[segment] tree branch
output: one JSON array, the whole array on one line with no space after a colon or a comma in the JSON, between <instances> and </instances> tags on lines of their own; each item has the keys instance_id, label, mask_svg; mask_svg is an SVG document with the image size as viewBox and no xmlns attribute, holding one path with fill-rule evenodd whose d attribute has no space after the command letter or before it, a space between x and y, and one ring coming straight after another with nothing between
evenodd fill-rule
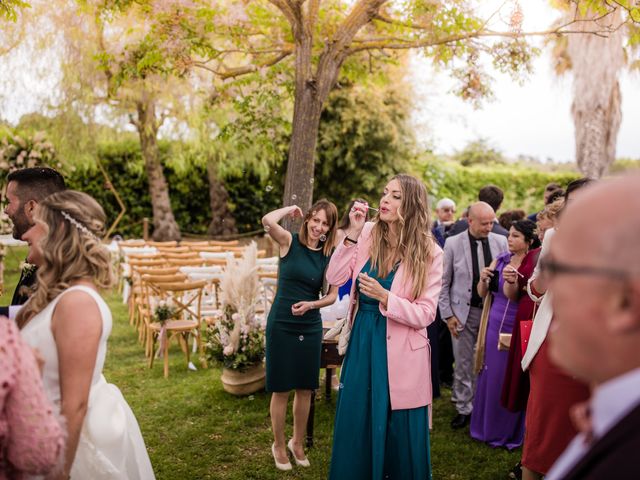
<instances>
[{"instance_id":1,"label":"tree branch","mask_svg":"<svg viewBox=\"0 0 640 480\"><path fill-rule=\"evenodd\" d=\"M293 48L285 50L281 50L279 54L269 59L259 63L230 68L223 65L221 69L216 69L207 65L206 62L193 62L192 65L199 68L206 70L214 74L223 80L226 79L233 78L254 72L264 67L268 67L278 63L293 53Z\"/></svg>"},{"instance_id":2,"label":"tree branch","mask_svg":"<svg viewBox=\"0 0 640 480\"><path fill-rule=\"evenodd\" d=\"M298 20L295 15L293 6L289 0L267 0L272 4L280 10L290 24L294 30L300 26Z\"/></svg>"},{"instance_id":3,"label":"tree branch","mask_svg":"<svg viewBox=\"0 0 640 480\"><path fill-rule=\"evenodd\" d=\"M474 38L489 37L497 37L512 38L542 36L572 34L588 34L606 38L614 30L608 29L591 31L577 30L563 30L564 27L570 25L575 22L572 21L558 28L549 30L528 32L503 32L488 30L470 32L463 34L449 36L441 38L431 38L415 40L413 39L399 39L396 37L386 37L383 39L361 40L354 40L354 43L359 43L360 45L350 47L347 51L347 56L364 50L404 49L421 48L449 44Z\"/></svg>"}]
</instances>

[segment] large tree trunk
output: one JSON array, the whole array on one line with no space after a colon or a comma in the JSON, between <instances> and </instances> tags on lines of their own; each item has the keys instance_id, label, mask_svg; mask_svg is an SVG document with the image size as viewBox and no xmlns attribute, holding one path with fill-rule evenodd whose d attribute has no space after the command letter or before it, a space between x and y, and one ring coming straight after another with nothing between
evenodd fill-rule
<instances>
[{"instance_id":1,"label":"large tree trunk","mask_svg":"<svg viewBox=\"0 0 640 480\"><path fill-rule=\"evenodd\" d=\"M285 206L296 204L305 212L312 206L315 155L320 119L324 104L337 80L340 69L348 53L348 47L359 30L372 20L386 0L358 1L326 46L318 59L315 76L313 72L313 38L320 2L316 1L287 3L293 14L290 18L295 42L295 98L291 142L289 150L283 202ZM290 230L295 229L297 225L286 219L283 225Z\"/></svg>"},{"instance_id":2,"label":"large tree trunk","mask_svg":"<svg viewBox=\"0 0 640 480\"><path fill-rule=\"evenodd\" d=\"M311 207L313 199L313 185L317 138L323 104L319 100L313 87L309 86L302 91L296 91L291 140L288 155L288 159L283 204L288 205L298 205L305 212Z\"/></svg>"},{"instance_id":3,"label":"large tree trunk","mask_svg":"<svg viewBox=\"0 0 640 480\"><path fill-rule=\"evenodd\" d=\"M228 194L222 182L218 179L217 170L217 165L213 162L208 162L207 169L209 184L210 202L212 218L207 233L212 236L229 235L237 233L236 222L228 206Z\"/></svg>"},{"instance_id":4,"label":"large tree trunk","mask_svg":"<svg viewBox=\"0 0 640 480\"><path fill-rule=\"evenodd\" d=\"M576 160L580 170L586 177L600 178L615 160L616 142L621 120L621 97L618 79L618 74L624 63L622 34L618 29L606 39L592 34L570 35L568 39L568 51L571 61L574 78L574 100L572 106L572 114L575 126ZM619 15L615 13L609 21L614 25L619 24ZM583 29L587 32L595 28L586 22Z\"/></svg>"},{"instance_id":5,"label":"large tree trunk","mask_svg":"<svg viewBox=\"0 0 640 480\"><path fill-rule=\"evenodd\" d=\"M152 237L155 241L181 240L181 233L175 220L170 201L168 186L163 171L159 156L159 151L157 142L158 122L155 115L155 104L153 100L146 99L137 103L138 118L135 124L139 133L142 154L148 179L149 191L152 205L154 230Z\"/></svg>"}]
</instances>

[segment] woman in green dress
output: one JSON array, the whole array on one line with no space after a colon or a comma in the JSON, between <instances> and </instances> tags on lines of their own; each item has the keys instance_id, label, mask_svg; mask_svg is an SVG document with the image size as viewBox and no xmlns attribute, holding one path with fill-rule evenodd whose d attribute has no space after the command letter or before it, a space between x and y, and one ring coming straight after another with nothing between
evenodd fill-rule
<instances>
[{"instance_id":1,"label":"woman in green dress","mask_svg":"<svg viewBox=\"0 0 640 480\"><path fill-rule=\"evenodd\" d=\"M330 480L429 480L431 476L429 441L429 406L432 400L431 384L430 351L426 327L434 321L442 279L443 253L431 235L427 193L423 183L414 177L402 174L392 178L384 189L378 213L372 222L364 223L366 204L356 203L351 213L352 220L346 236L333 255L326 276L331 285L341 285L350 277L353 281L350 310L346 319L352 324L350 340L341 371L340 391L337 404L330 474Z\"/></svg>"},{"instance_id":2,"label":"woman in green dress","mask_svg":"<svg viewBox=\"0 0 640 480\"><path fill-rule=\"evenodd\" d=\"M267 320L266 337L266 390L272 393L270 411L274 440L272 451L276 467L281 470L291 470L287 449L291 452L297 465L309 466L303 447L312 390L318 388L322 335L322 323L319 311L321 307L333 304L337 296L338 287L331 287L324 297L320 298L325 273L335 242L337 210L334 204L326 200L320 200L314 204L305 216L298 206L285 207L268 213L262 220L265 230L278 245L280 257L277 292ZM285 421L289 395L291 390L295 391L293 407L293 437L285 444ZM304 217L299 233L293 235L278 224L285 216Z\"/></svg>"}]
</instances>

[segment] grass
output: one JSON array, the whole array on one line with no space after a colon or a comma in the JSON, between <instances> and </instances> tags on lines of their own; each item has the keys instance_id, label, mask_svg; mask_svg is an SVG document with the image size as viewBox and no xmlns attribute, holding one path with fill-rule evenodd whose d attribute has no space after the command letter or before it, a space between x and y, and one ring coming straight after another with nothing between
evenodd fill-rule
<instances>
[{"instance_id":1,"label":"grass","mask_svg":"<svg viewBox=\"0 0 640 480\"><path fill-rule=\"evenodd\" d=\"M104 373L107 380L119 387L136 415L158 480L235 479L327 479L331 450L335 397L331 403L319 398L316 403L314 446L307 454L313 467L306 469L295 468L289 473L275 471L270 451L272 440L268 415L269 395L263 392L249 397L237 398L224 392L220 382L221 369L214 367L187 372L182 351L175 347L170 353L170 378L163 379L161 361L149 369L141 346L133 329L128 322L126 307L116 292L105 296L112 310L114 321ZM442 398L436 400L433 407L434 417L431 440L433 479L478 480L506 479L508 471L520 460L520 451L511 452L501 449L494 449L471 439L467 431L452 431L448 423L456 412L449 401L450 391L445 390ZM0 297L0 304L8 304L19 276L19 265L26 255L25 248L8 248L5 260L5 294ZM291 434L291 417L287 433Z\"/></svg>"}]
</instances>

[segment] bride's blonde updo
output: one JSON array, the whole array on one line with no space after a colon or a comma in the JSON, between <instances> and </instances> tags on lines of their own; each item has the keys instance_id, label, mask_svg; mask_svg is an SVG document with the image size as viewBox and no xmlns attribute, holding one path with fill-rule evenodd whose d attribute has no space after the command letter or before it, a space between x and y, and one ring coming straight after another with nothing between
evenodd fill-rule
<instances>
[{"instance_id":1,"label":"bride's blonde updo","mask_svg":"<svg viewBox=\"0 0 640 480\"><path fill-rule=\"evenodd\" d=\"M110 254L100 240L104 233L106 218L103 208L90 196L78 191L68 190L52 194L39 203L34 220L44 226L46 232L39 245L42 252L43 263L38 267L36 288L29 300L19 312L15 320L21 328L34 316L41 311L56 297L73 283L79 280L90 280L99 288L103 289L112 286L113 278Z\"/></svg>"}]
</instances>

